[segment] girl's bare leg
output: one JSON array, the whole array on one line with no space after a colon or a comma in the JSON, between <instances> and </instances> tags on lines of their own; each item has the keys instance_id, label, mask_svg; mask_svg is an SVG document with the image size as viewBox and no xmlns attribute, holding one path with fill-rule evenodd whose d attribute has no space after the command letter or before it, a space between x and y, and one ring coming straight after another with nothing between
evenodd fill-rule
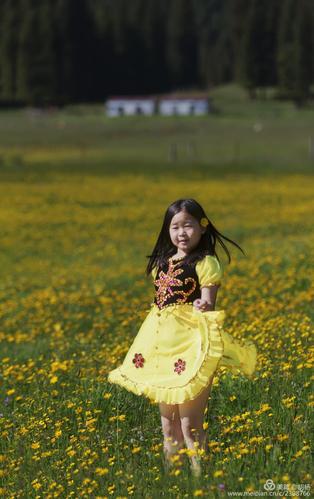
<instances>
[{"instance_id":1,"label":"girl's bare leg","mask_svg":"<svg viewBox=\"0 0 314 499\"><path fill-rule=\"evenodd\" d=\"M168 465L171 465L171 458L177 451L183 447L185 443L183 434L181 428L181 423L177 404L171 405L172 404L159 403L159 406L161 418L161 422L164 439L163 449L166 461Z\"/></svg>"},{"instance_id":2,"label":"girl's bare leg","mask_svg":"<svg viewBox=\"0 0 314 499\"><path fill-rule=\"evenodd\" d=\"M206 450L206 445L207 435L203 428L204 414L210 393L214 376L213 374L206 388L193 400L188 401L178 405L180 419L181 421L181 427L185 442L188 449L196 450L195 442L198 442L198 448ZM196 470L196 474L200 474L200 460L198 456L191 456L192 470Z\"/></svg>"}]
</instances>

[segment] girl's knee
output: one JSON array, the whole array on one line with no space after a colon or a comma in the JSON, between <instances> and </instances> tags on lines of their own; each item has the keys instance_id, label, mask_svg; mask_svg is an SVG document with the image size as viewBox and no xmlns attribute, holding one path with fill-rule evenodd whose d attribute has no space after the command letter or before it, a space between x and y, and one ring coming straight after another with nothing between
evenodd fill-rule
<instances>
[{"instance_id":1,"label":"girl's knee","mask_svg":"<svg viewBox=\"0 0 314 499\"><path fill-rule=\"evenodd\" d=\"M165 424L163 428L164 443L163 444L164 451L167 455L171 455L176 453L180 449L184 448L185 442L184 436L182 433L180 421L175 423L169 424Z\"/></svg>"},{"instance_id":2,"label":"girl's knee","mask_svg":"<svg viewBox=\"0 0 314 499\"><path fill-rule=\"evenodd\" d=\"M170 437L177 440L181 440L181 436L182 434L180 420L175 420L173 421L167 418L162 418L162 428L163 434L165 438L169 438Z\"/></svg>"},{"instance_id":3,"label":"girl's knee","mask_svg":"<svg viewBox=\"0 0 314 499\"><path fill-rule=\"evenodd\" d=\"M187 417L185 417L181 419L181 429L185 439L196 439L194 438L200 435L203 435L204 431L202 426L202 422L197 420L193 420Z\"/></svg>"}]
</instances>

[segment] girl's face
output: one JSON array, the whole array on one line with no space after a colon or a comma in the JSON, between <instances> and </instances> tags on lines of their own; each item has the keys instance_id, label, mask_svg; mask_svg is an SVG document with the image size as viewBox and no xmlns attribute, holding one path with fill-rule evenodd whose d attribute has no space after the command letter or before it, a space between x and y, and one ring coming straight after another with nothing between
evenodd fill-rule
<instances>
[{"instance_id":1,"label":"girl's face","mask_svg":"<svg viewBox=\"0 0 314 499\"><path fill-rule=\"evenodd\" d=\"M206 229L201 226L197 219L185 211L183 210L174 215L170 223L169 232L172 243L178 248L178 253L182 255L186 255L190 253L198 244L200 240L202 235Z\"/></svg>"}]
</instances>

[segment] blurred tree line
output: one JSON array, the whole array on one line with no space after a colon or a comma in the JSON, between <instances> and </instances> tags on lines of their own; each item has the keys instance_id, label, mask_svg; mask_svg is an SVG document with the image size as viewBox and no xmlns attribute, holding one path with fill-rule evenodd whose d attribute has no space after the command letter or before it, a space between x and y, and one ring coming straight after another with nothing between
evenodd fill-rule
<instances>
[{"instance_id":1,"label":"blurred tree line","mask_svg":"<svg viewBox=\"0 0 314 499\"><path fill-rule=\"evenodd\" d=\"M266 87L277 87L277 97L291 99L301 106L310 97L310 84L314 82L314 0L307 0L0 0L0 101L7 104L22 103L33 105L43 105L102 100L110 94L139 94L158 93L175 89L204 88L236 80L245 87L252 98L262 96Z\"/></svg>"}]
</instances>

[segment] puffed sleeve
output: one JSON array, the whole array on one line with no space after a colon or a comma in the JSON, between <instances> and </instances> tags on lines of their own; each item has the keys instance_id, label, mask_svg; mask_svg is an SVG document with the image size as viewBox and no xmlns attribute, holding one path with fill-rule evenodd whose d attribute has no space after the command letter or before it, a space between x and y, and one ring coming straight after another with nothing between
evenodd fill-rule
<instances>
[{"instance_id":1,"label":"puffed sleeve","mask_svg":"<svg viewBox=\"0 0 314 499\"><path fill-rule=\"evenodd\" d=\"M200 283L200 287L203 287L213 285L220 285L223 274L223 269L221 265L216 257L211 255L206 255L201 261L197 262L195 269Z\"/></svg>"}]
</instances>

